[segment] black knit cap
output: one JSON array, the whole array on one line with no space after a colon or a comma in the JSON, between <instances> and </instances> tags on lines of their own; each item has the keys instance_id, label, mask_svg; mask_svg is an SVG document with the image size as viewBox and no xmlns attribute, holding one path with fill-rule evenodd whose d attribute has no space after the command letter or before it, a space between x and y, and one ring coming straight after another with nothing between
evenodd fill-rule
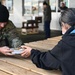
<instances>
[{"instance_id":1,"label":"black knit cap","mask_svg":"<svg viewBox=\"0 0 75 75\"><path fill-rule=\"evenodd\" d=\"M4 5L0 4L0 22L7 22L9 17L9 13L8 10Z\"/></svg>"},{"instance_id":2,"label":"black knit cap","mask_svg":"<svg viewBox=\"0 0 75 75\"><path fill-rule=\"evenodd\" d=\"M44 0L43 5L48 5L46 1L45 2Z\"/></svg>"}]
</instances>

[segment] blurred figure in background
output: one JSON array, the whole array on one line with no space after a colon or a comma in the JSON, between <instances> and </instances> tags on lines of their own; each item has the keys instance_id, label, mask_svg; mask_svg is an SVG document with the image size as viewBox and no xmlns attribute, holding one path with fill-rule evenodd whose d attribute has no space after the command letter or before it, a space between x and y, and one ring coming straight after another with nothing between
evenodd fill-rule
<instances>
[{"instance_id":1,"label":"blurred figure in background","mask_svg":"<svg viewBox=\"0 0 75 75\"><path fill-rule=\"evenodd\" d=\"M66 4L62 2L61 5L61 7L59 7L59 12L60 10L61 14L66 10L69 8L65 5Z\"/></svg>"},{"instance_id":2,"label":"blurred figure in background","mask_svg":"<svg viewBox=\"0 0 75 75\"><path fill-rule=\"evenodd\" d=\"M51 21L51 8L49 4L44 1L43 3L44 15L44 25L45 37L46 39L51 37L50 25Z\"/></svg>"}]
</instances>

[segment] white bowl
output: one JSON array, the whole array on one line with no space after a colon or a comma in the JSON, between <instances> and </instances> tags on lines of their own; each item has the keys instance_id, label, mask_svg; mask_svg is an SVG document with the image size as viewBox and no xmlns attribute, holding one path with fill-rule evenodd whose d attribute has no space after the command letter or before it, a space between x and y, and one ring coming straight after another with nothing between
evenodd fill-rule
<instances>
[{"instance_id":1,"label":"white bowl","mask_svg":"<svg viewBox=\"0 0 75 75\"><path fill-rule=\"evenodd\" d=\"M23 49L18 49L20 50L12 48L10 49L13 50L12 54L21 54L23 51Z\"/></svg>"}]
</instances>

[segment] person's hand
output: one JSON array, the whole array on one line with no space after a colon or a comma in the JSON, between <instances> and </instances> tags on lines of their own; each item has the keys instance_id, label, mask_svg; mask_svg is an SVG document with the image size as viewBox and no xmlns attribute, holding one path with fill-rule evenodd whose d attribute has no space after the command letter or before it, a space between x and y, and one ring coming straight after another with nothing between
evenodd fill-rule
<instances>
[{"instance_id":1,"label":"person's hand","mask_svg":"<svg viewBox=\"0 0 75 75\"><path fill-rule=\"evenodd\" d=\"M2 47L0 47L0 53L4 54L5 55L13 55L11 54L12 50L10 50L10 48L6 46Z\"/></svg>"},{"instance_id":2,"label":"person's hand","mask_svg":"<svg viewBox=\"0 0 75 75\"><path fill-rule=\"evenodd\" d=\"M31 52L32 48L27 46L21 46L24 50L21 54L21 56L26 58L30 56L31 54Z\"/></svg>"}]
</instances>

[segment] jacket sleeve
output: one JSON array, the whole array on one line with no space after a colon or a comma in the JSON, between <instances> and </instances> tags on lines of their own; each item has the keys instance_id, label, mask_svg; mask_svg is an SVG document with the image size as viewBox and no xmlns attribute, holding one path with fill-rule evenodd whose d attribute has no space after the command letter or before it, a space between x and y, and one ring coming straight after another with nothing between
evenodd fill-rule
<instances>
[{"instance_id":1,"label":"jacket sleeve","mask_svg":"<svg viewBox=\"0 0 75 75\"><path fill-rule=\"evenodd\" d=\"M10 20L4 29L5 34L7 35L10 47L17 47L21 46L22 42L23 43L19 36L19 35L14 24L13 24Z\"/></svg>"},{"instance_id":2,"label":"jacket sleeve","mask_svg":"<svg viewBox=\"0 0 75 75\"><path fill-rule=\"evenodd\" d=\"M61 64L60 61L61 58L59 57L62 57L61 50L61 46L62 42L60 41L53 49L46 52L41 52L38 50L36 50L32 49L31 54L31 59L34 64L36 64L37 67L45 69L60 69L61 68L60 65Z\"/></svg>"}]
</instances>

